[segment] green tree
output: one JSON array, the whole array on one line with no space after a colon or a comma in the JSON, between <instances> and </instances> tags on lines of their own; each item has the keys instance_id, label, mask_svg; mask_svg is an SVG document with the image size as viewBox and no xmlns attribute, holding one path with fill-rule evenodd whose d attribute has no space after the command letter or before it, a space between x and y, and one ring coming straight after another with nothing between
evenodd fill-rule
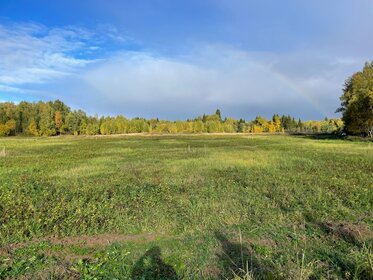
<instances>
[{"instance_id":1,"label":"green tree","mask_svg":"<svg viewBox=\"0 0 373 280\"><path fill-rule=\"evenodd\" d=\"M302 130L303 132L304 126L300 118L299 117L297 125L297 129L300 133Z\"/></svg>"},{"instance_id":2,"label":"green tree","mask_svg":"<svg viewBox=\"0 0 373 280\"><path fill-rule=\"evenodd\" d=\"M88 117L87 121L86 134L89 135L95 135L100 134L100 125L99 120L97 116L93 117Z\"/></svg>"},{"instance_id":3,"label":"green tree","mask_svg":"<svg viewBox=\"0 0 373 280\"><path fill-rule=\"evenodd\" d=\"M221 113L220 109L217 109L215 113L215 115L217 115L219 119L219 121L222 121Z\"/></svg>"},{"instance_id":4,"label":"green tree","mask_svg":"<svg viewBox=\"0 0 373 280\"><path fill-rule=\"evenodd\" d=\"M123 116L117 116L115 120L116 124L116 133L122 134L127 133L128 127L128 120Z\"/></svg>"},{"instance_id":5,"label":"green tree","mask_svg":"<svg viewBox=\"0 0 373 280\"><path fill-rule=\"evenodd\" d=\"M237 132L241 133L245 132L245 128L246 124L245 121L241 120L243 121L240 120L237 125Z\"/></svg>"},{"instance_id":6,"label":"green tree","mask_svg":"<svg viewBox=\"0 0 373 280\"><path fill-rule=\"evenodd\" d=\"M227 133L232 133L237 132L237 121L232 118L228 118L224 121L223 126L223 131Z\"/></svg>"},{"instance_id":7,"label":"green tree","mask_svg":"<svg viewBox=\"0 0 373 280\"><path fill-rule=\"evenodd\" d=\"M116 134L115 133L117 128L115 119L110 117L106 117L101 123L100 128L100 133L104 135Z\"/></svg>"},{"instance_id":8,"label":"green tree","mask_svg":"<svg viewBox=\"0 0 373 280\"><path fill-rule=\"evenodd\" d=\"M69 112L66 117L66 121L65 121L67 128L68 131L73 134L76 135L83 133L86 128L87 123L86 119L87 119L86 113L81 110L70 112Z\"/></svg>"},{"instance_id":9,"label":"green tree","mask_svg":"<svg viewBox=\"0 0 373 280\"><path fill-rule=\"evenodd\" d=\"M373 138L373 62L369 63L366 63L362 71L356 73L346 80L343 90L343 94L340 99L341 101L341 107L336 111L342 112L342 119L344 122L346 132L350 134L365 134Z\"/></svg>"},{"instance_id":10,"label":"green tree","mask_svg":"<svg viewBox=\"0 0 373 280\"><path fill-rule=\"evenodd\" d=\"M40 130L40 134L44 136L51 136L56 135L56 131L55 127L54 116L53 108L51 107L49 103L43 103L41 104L40 105L40 114L39 112L40 118L39 124Z\"/></svg>"},{"instance_id":11,"label":"green tree","mask_svg":"<svg viewBox=\"0 0 373 280\"><path fill-rule=\"evenodd\" d=\"M281 120L278 114L277 114L273 115L273 116L272 120L275 127L275 131L277 132L281 132Z\"/></svg>"},{"instance_id":12,"label":"green tree","mask_svg":"<svg viewBox=\"0 0 373 280\"><path fill-rule=\"evenodd\" d=\"M210 120L206 122L206 128L208 133L214 133L223 132L223 128L220 122L216 120Z\"/></svg>"},{"instance_id":13,"label":"green tree","mask_svg":"<svg viewBox=\"0 0 373 280\"><path fill-rule=\"evenodd\" d=\"M146 120L144 119L139 118L135 118L130 120L129 125L128 132L131 133L137 133L146 132L150 132L150 126Z\"/></svg>"}]
</instances>

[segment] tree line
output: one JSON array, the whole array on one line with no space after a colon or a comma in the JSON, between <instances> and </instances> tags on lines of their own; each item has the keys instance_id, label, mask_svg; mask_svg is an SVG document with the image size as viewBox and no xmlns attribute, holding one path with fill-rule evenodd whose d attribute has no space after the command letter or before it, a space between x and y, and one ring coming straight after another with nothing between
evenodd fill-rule
<instances>
[{"instance_id":1,"label":"tree line","mask_svg":"<svg viewBox=\"0 0 373 280\"><path fill-rule=\"evenodd\" d=\"M107 116L90 116L81 110L72 110L60 100L45 102L29 102L23 101L17 104L9 102L0 103L0 136L7 136L22 135L35 136L76 135L103 135L133 133L283 133L287 132L312 133L335 133L341 131L343 124L341 120L337 119L326 119L322 121L307 121L295 120L294 117L276 114L270 119L259 116L253 120L249 121L242 119L237 120L232 118L222 118L220 110L216 110L215 114L207 115L205 114L194 119L189 119L185 121L171 121L155 119L134 118L130 119L120 115L115 117Z\"/></svg>"}]
</instances>

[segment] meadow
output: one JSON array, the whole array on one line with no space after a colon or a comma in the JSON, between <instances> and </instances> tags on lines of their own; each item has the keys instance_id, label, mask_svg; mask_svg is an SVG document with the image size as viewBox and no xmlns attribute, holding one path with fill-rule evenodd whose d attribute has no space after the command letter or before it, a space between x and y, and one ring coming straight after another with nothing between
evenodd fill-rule
<instances>
[{"instance_id":1,"label":"meadow","mask_svg":"<svg viewBox=\"0 0 373 280\"><path fill-rule=\"evenodd\" d=\"M209 135L72 136L41 138L12 137L0 139L0 279L44 279L373 279L372 233L373 229L373 142L299 136L242 134L238 135Z\"/></svg>"}]
</instances>

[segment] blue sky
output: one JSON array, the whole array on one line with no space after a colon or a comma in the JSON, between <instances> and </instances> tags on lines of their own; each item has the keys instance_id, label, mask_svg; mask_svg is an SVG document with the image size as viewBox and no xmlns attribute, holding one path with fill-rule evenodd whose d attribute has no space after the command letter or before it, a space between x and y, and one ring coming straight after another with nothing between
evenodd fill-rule
<instances>
[{"instance_id":1,"label":"blue sky","mask_svg":"<svg viewBox=\"0 0 373 280\"><path fill-rule=\"evenodd\" d=\"M151 0L143 1L95 0L35 1L0 0L0 101L41 100L61 99L74 108L80 108L92 114L123 114L129 117L139 116L172 119L184 119L211 112L220 107L224 115L250 119L260 114L269 117L274 113L289 114L306 119L320 119L324 117L339 117L334 112L338 105L344 80L354 72L360 70L365 62L373 59L373 2L369 0L312 0L203 0Z\"/></svg>"}]
</instances>

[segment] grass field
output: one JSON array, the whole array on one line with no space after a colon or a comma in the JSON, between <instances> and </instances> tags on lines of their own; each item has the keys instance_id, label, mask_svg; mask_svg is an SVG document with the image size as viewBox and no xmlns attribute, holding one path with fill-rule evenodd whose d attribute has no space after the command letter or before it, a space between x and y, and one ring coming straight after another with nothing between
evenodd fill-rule
<instances>
[{"instance_id":1,"label":"grass field","mask_svg":"<svg viewBox=\"0 0 373 280\"><path fill-rule=\"evenodd\" d=\"M373 143L294 136L201 135L197 136L128 136L106 137L0 138L0 278L51 279L230 279L237 278L258 279L373 279L372 231L373 225Z\"/></svg>"}]
</instances>

